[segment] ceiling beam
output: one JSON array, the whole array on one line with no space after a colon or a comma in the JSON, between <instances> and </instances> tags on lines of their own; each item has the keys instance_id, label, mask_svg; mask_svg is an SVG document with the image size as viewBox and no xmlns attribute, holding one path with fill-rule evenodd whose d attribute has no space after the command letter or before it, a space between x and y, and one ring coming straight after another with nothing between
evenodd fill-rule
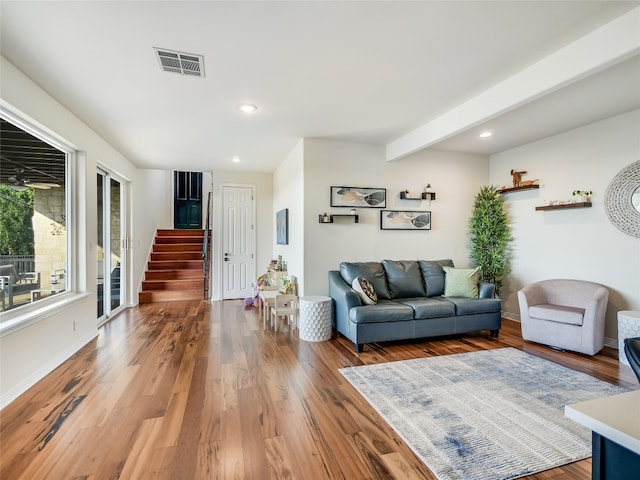
<instances>
[{"instance_id":1,"label":"ceiling beam","mask_svg":"<svg viewBox=\"0 0 640 480\"><path fill-rule=\"evenodd\" d=\"M477 96L386 145L386 160L391 161L407 156L467 130L553 92L623 61L640 54L640 7L637 7L575 41L496 85Z\"/></svg>"}]
</instances>

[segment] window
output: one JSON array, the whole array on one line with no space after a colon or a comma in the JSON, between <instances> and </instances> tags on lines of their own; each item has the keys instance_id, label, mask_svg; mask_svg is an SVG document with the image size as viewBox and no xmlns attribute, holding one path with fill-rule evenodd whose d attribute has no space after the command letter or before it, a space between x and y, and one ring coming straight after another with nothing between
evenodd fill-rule
<instances>
[{"instance_id":1,"label":"window","mask_svg":"<svg viewBox=\"0 0 640 480\"><path fill-rule=\"evenodd\" d=\"M4 108L0 108L0 247L0 322L4 322L10 311L29 308L33 303L40 302L69 290L73 280L72 270L69 265L71 240L69 236L68 222L70 209L69 171L74 159L74 151L43 131Z\"/></svg>"}]
</instances>

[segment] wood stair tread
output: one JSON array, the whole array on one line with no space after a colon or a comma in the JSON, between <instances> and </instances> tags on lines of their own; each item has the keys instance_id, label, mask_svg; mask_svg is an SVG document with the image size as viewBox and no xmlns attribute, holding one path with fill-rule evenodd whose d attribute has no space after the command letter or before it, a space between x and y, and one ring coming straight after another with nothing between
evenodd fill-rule
<instances>
[{"instance_id":1,"label":"wood stair tread","mask_svg":"<svg viewBox=\"0 0 640 480\"><path fill-rule=\"evenodd\" d=\"M149 303L186 300L202 300L203 293L202 290L194 291L190 291L161 290L159 291L147 291L139 292L139 303Z\"/></svg>"},{"instance_id":2,"label":"wood stair tread","mask_svg":"<svg viewBox=\"0 0 640 480\"><path fill-rule=\"evenodd\" d=\"M202 269L203 265L203 260L153 260L148 262L148 269L153 270L162 269L160 270L183 269Z\"/></svg>"},{"instance_id":3,"label":"wood stair tread","mask_svg":"<svg viewBox=\"0 0 640 480\"><path fill-rule=\"evenodd\" d=\"M155 291L162 290L194 290L201 291L203 286L203 280L195 278L191 279L187 278L188 279L144 280L142 283L143 286L142 291L146 291L151 290Z\"/></svg>"},{"instance_id":4,"label":"wood stair tread","mask_svg":"<svg viewBox=\"0 0 640 480\"><path fill-rule=\"evenodd\" d=\"M202 279L202 271L199 269L177 269L166 270L158 269L156 270L147 270L145 276L145 280L162 280L185 279Z\"/></svg>"}]
</instances>

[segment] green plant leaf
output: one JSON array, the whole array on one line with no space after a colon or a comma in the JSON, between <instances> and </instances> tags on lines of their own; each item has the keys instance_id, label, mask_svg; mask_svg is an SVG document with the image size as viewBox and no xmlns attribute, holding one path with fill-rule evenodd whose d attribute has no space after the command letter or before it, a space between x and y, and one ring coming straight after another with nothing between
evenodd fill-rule
<instances>
[{"instance_id":1,"label":"green plant leaf","mask_svg":"<svg viewBox=\"0 0 640 480\"><path fill-rule=\"evenodd\" d=\"M500 292L505 274L508 268L509 244L511 237L508 219L503 207L503 198L499 192L498 187L490 185L491 186L483 186L474 198L474 203L471 216L468 222L470 246L470 259L473 266L480 266L482 271L481 280L495 284L497 296Z\"/></svg>"}]
</instances>

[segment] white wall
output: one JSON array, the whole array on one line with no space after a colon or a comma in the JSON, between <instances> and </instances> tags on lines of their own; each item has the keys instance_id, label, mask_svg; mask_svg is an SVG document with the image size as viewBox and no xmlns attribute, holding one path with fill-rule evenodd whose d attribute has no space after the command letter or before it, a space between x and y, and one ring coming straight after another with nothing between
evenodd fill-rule
<instances>
[{"instance_id":1,"label":"white wall","mask_svg":"<svg viewBox=\"0 0 640 480\"><path fill-rule=\"evenodd\" d=\"M154 175L138 172L135 166L68 110L2 57L0 57L0 96L5 106L18 110L32 122L49 131L79 151L79 166L80 184L84 186L78 190L78 214L77 225L80 245L76 253L79 268L76 274L80 293L73 302L54 311L39 313L36 321L21 329L4 334L0 339L0 405L4 406L53 369L98 334L96 314L97 308L96 264L97 224L96 164L100 163L130 182L134 193L131 203L140 207L154 205L162 207L155 195L158 191ZM129 217L133 225L132 236L140 242L139 253L136 244L131 254L133 259L134 281L138 279L141 266L146 258L145 244L147 232L155 229L145 210L136 209ZM164 218L166 212L154 210L158 218ZM139 255L145 256L141 263Z\"/></svg>"},{"instance_id":2,"label":"white wall","mask_svg":"<svg viewBox=\"0 0 640 480\"><path fill-rule=\"evenodd\" d=\"M580 128L492 156L490 160L490 183L501 185L511 185L510 169L527 170L524 179L540 179L540 189L506 194L506 203L514 237L512 269L502 294L504 312L510 317L519 318L516 290L534 281L551 278L574 278L594 281L607 287L610 293L605 335L609 340L617 338L617 310L640 310L640 239L624 234L608 220L604 207L605 192L611 180L624 167L640 158L640 110ZM593 190L592 208L545 211L535 211L535 206L542 205L544 200L568 200L575 189Z\"/></svg>"},{"instance_id":3,"label":"white wall","mask_svg":"<svg viewBox=\"0 0 640 480\"><path fill-rule=\"evenodd\" d=\"M131 195L131 209L136 220L131 222L131 251L132 263L131 267L132 275L130 304L137 305L141 283L144 278L148 259L154 242L156 229L173 229L172 211L173 205L173 172L164 170L138 169L132 182ZM138 185L144 185L153 186L153 188L138 188Z\"/></svg>"},{"instance_id":4,"label":"white wall","mask_svg":"<svg viewBox=\"0 0 640 480\"><path fill-rule=\"evenodd\" d=\"M305 245L304 226L305 222L304 201L305 190L304 177L304 148L305 140L301 139L275 171L273 177L273 189L274 193L272 219L274 219L273 232L273 259L282 254L283 260L287 262L287 268L289 275L297 276L299 292L304 292L305 269L304 260ZM275 213L285 208L289 209L289 245L278 245L276 239ZM258 270L259 273L265 271L266 265L260 265L264 268Z\"/></svg>"},{"instance_id":5,"label":"white wall","mask_svg":"<svg viewBox=\"0 0 640 480\"><path fill-rule=\"evenodd\" d=\"M328 290L327 271L338 268L341 261L378 261L384 259L433 259L452 258L456 266L468 266L467 227L474 196L482 185L487 184L489 179L489 158L482 156L431 151L423 151L393 162L386 162L384 149L382 145L362 144L306 138L304 142L304 217L305 221L304 244L305 295L326 295ZM330 186L383 187L387 189L387 209L428 210L432 212L432 229L428 231L402 231L380 230L380 208L359 208L360 224L355 224L349 219L342 219L330 224L318 224L318 215L322 213L348 213L348 208L330 208ZM406 189L419 193L428 182L438 197L433 201L400 200L399 192Z\"/></svg>"}]
</instances>

